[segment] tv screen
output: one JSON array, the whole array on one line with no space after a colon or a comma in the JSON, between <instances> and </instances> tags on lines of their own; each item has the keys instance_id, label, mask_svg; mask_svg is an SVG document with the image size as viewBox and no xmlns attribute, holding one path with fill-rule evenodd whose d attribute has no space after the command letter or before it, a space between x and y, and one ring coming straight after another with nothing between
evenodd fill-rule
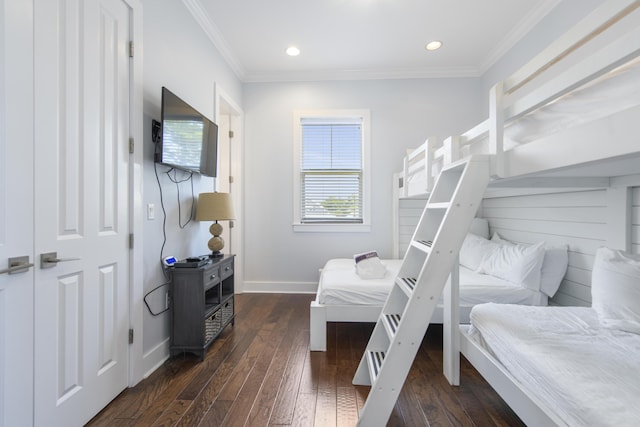
<instances>
[{"instance_id":1,"label":"tv screen","mask_svg":"<svg viewBox=\"0 0 640 427\"><path fill-rule=\"evenodd\" d=\"M156 161L182 170L191 171L213 177L217 176L217 148L218 126L204 116L169 90L163 86L162 91L162 139L160 151L156 157Z\"/></svg>"}]
</instances>

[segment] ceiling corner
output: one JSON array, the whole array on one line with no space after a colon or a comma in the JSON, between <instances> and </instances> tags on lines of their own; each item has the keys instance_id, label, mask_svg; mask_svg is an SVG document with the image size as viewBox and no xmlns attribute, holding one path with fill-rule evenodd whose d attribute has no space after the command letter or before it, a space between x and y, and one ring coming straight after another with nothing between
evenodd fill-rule
<instances>
[{"instance_id":1,"label":"ceiling corner","mask_svg":"<svg viewBox=\"0 0 640 427\"><path fill-rule=\"evenodd\" d=\"M244 67L240 63L232 52L230 47L218 29L209 18L202 5L199 0L182 0L183 3L223 58L239 80L244 81L245 75Z\"/></svg>"}]
</instances>

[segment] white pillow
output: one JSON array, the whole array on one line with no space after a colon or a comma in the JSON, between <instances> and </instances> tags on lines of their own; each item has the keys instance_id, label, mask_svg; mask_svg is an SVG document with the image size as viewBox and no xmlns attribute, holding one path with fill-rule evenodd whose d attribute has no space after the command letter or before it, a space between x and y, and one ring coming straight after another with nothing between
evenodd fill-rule
<instances>
[{"instance_id":1,"label":"white pillow","mask_svg":"<svg viewBox=\"0 0 640 427\"><path fill-rule=\"evenodd\" d=\"M478 272L495 276L530 289L538 291L540 290L541 267L544 256L544 251L543 242L528 246L513 243L507 244L499 244L492 242L497 245L497 248L487 255L483 260L478 270Z\"/></svg>"},{"instance_id":2,"label":"white pillow","mask_svg":"<svg viewBox=\"0 0 640 427\"><path fill-rule=\"evenodd\" d=\"M561 245L563 246L551 247L545 247L545 253L541 269L540 290L548 296L553 297L557 291L566 273L568 262L568 245Z\"/></svg>"},{"instance_id":3,"label":"white pillow","mask_svg":"<svg viewBox=\"0 0 640 427\"><path fill-rule=\"evenodd\" d=\"M549 297L553 297L557 291L565 275L568 264L568 245L561 245L559 246L553 246L549 247L545 246L545 252L541 268L540 285L540 291L544 293ZM498 233L495 231L491 239L495 243L510 245L516 244L515 243L502 239Z\"/></svg>"},{"instance_id":4,"label":"white pillow","mask_svg":"<svg viewBox=\"0 0 640 427\"><path fill-rule=\"evenodd\" d=\"M592 273L592 306L598 315L601 324L605 327L640 334L640 255L634 255L621 251L608 248L598 248Z\"/></svg>"},{"instance_id":5,"label":"white pillow","mask_svg":"<svg viewBox=\"0 0 640 427\"><path fill-rule=\"evenodd\" d=\"M478 270L486 254L491 252L501 246L473 233L467 233L460 250L459 255L459 260L460 264L474 271Z\"/></svg>"},{"instance_id":6,"label":"white pillow","mask_svg":"<svg viewBox=\"0 0 640 427\"><path fill-rule=\"evenodd\" d=\"M353 255L354 257L356 272L362 279L376 279L383 278L386 273L386 267L381 262L376 251L371 251Z\"/></svg>"}]
</instances>

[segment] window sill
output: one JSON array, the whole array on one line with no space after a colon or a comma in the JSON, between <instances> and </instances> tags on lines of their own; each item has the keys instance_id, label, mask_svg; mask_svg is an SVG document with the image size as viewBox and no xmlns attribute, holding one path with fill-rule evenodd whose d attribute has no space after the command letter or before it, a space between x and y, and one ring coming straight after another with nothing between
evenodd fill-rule
<instances>
[{"instance_id":1,"label":"window sill","mask_svg":"<svg viewBox=\"0 0 640 427\"><path fill-rule=\"evenodd\" d=\"M322 233L327 232L342 232L346 233L363 232L370 232L372 227L368 224L305 224L297 223L293 225L293 232L318 232Z\"/></svg>"}]
</instances>

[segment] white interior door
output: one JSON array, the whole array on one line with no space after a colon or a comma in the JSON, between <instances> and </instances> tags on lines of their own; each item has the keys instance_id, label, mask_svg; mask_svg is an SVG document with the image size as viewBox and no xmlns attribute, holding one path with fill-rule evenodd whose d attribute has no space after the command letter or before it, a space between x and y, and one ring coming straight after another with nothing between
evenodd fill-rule
<instances>
[{"instance_id":1,"label":"white interior door","mask_svg":"<svg viewBox=\"0 0 640 427\"><path fill-rule=\"evenodd\" d=\"M129 274L129 210L128 183L130 10L122 0L34 0L35 32L35 254L52 259L35 270L35 425L58 426L80 425L87 421L128 385Z\"/></svg>"},{"instance_id":2,"label":"white interior door","mask_svg":"<svg viewBox=\"0 0 640 427\"><path fill-rule=\"evenodd\" d=\"M30 3L22 0L0 0L0 271L9 268L9 258L27 256L33 262L33 61L31 53L32 46L32 15ZM29 426L33 423L33 292L34 268L14 274L6 272L0 275L0 427Z\"/></svg>"}]
</instances>

